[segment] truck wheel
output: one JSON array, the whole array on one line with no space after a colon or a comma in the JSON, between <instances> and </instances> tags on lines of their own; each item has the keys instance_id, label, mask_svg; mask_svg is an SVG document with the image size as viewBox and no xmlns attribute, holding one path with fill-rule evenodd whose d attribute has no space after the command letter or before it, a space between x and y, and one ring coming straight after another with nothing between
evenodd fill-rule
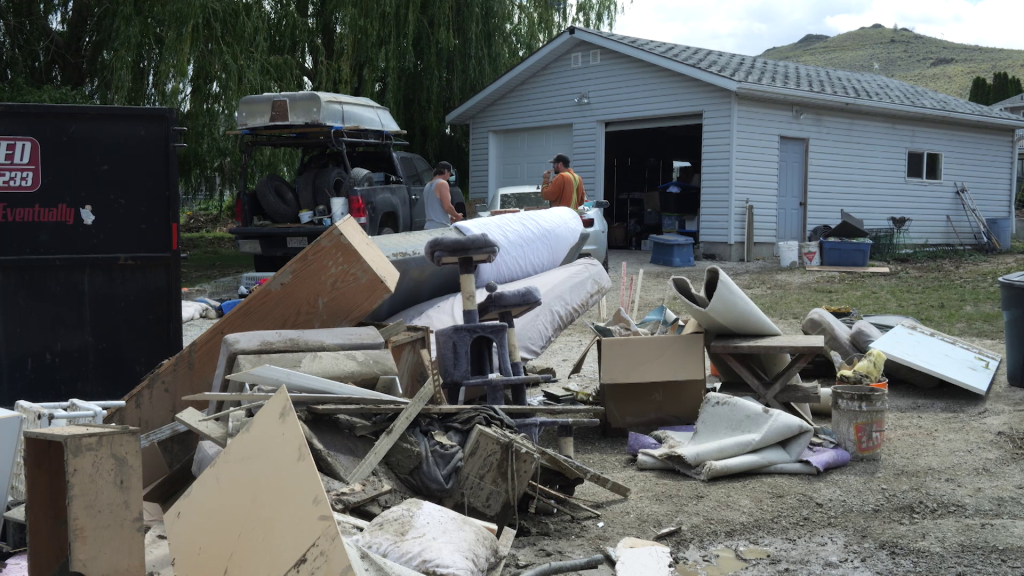
<instances>
[{"instance_id":1,"label":"truck wheel","mask_svg":"<svg viewBox=\"0 0 1024 576\"><path fill-rule=\"evenodd\" d=\"M317 178L319 171L315 169L309 169L298 177L296 183L296 189L301 209L306 210L313 210L318 206L315 194Z\"/></svg>"},{"instance_id":2,"label":"truck wheel","mask_svg":"<svg viewBox=\"0 0 1024 576\"><path fill-rule=\"evenodd\" d=\"M294 189L286 180L276 175L268 175L258 182L255 188L260 204L268 216L276 223L298 223L299 202Z\"/></svg>"},{"instance_id":3,"label":"truck wheel","mask_svg":"<svg viewBox=\"0 0 1024 576\"><path fill-rule=\"evenodd\" d=\"M396 233L399 228L396 215L390 212L383 215L378 223L376 235L387 235Z\"/></svg>"},{"instance_id":4,"label":"truck wheel","mask_svg":"<svg viewBox=\"0 0 1024 576\"><path fill-rule=\"evenodd\" d=\"M373 173L366 169L360 168L353 168L350 176L348 179L348 185L345 190L345 195L348 196L354 188L369 187L374 186L375 181L374 178Z\"/></svg>"},{"instance_id":5,"label":"truck wheel","mask_svg":"<svg viewBox=\"0 0 1024 576\"><path fill-rule=\"evenodd\" d=\"M331 198L345 195L347 182L350 180L347 173L343 168L335 167L329 167L319 171L316 179L315 196L314 198L317 205L323 205L329 208Z\"/></svg>"}]
</instances>

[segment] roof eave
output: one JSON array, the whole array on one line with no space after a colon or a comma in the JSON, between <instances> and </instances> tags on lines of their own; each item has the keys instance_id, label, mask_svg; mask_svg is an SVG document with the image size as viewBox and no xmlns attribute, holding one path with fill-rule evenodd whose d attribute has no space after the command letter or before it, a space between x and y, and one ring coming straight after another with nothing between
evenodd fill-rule
<instances>
[{"instance_id":1,"label":"roof eave","mask_svg":"<svg viewBox=\"0 0 1024 576\"><path fill-rule=\"evenodd\" d=\"M882 115L901 117L905 118L919 116L925 116L944 119L952 123L977 126L1024 129L1024 120L1019 121L1008 119L961 113L907 105L867 100L856 98L808 92L799 90L771 86L743 83L737 89L737 95L754 99L792 103L796 102L838 109L845 109L860 112L871 112Z\"/></svg>"},{"instance_id":2,"label":"roof eave","mask_svg":"<svg viewBox=\"0 0 1024 576\"><path fill-rule=\"evenodd\" d=\"M665 68L730 91L735 91L740 83L720 75L678 62L668 57L650 52L585 30L575 29L575 36L581 40Z\"/></svg>"},{"instance_id":3,"label":"roof eave","mask_svg":"<svg viewBox=\"0 0 1024 576\"><path fill-rule=\"evenodd\" d=\"M466 124L487 104L490 97L503 95L502 89L514 82L522 75L543 61L553 52L566 49L579 42L574 36L570 28L554 38L525 59L519 64L508 71L446 116L445 120L447 124Z\"/></svg>"}]
</instances>

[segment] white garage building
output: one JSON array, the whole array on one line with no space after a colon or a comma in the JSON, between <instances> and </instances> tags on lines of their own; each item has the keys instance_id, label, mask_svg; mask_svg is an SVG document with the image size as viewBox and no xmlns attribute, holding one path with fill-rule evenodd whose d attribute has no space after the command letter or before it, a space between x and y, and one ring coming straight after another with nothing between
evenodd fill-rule
<instances>
[{"instance_id":1,"label":"white garage building","mask_svg":"<svg viewBox=\"0 0 1024 576\"><path fill-rule=\"evenodd\" d=\"M591 197L610 200L606 218L633 231L655 225L643 195L674 179L674 167L687 162L699 176L699 188L685 190L673 211L693 215L705 253L724 259L738 260L743 252L746 205L754 206L754 255L770 255L777 241L802 239L813 226L838 223L842 209L864 219L867 227L885 228L891 215L910 217L909 240L916 243L957 243L948 215L962 236L970 229L953 182L966 182L985 217L1012 217L1016 153L1014 131L1024 127L1023 118L885 77L749 57L571 27L447 116L449 124L470 124L469 190L473 198L484 198L503 186L539 183L547 162L556 152L570 155L573 169L582 176Z\"/></svg>"}]
</instances>

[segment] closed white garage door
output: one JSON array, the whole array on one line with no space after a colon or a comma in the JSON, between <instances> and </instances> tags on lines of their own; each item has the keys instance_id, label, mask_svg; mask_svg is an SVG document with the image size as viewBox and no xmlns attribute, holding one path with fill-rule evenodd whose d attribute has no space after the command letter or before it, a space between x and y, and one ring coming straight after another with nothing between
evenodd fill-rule
<instances>
[{"instance_id":1,"label":"closed white garage door","mask_svg":"<svg viewBox=\"0 0 1024 576\"><path fill-rule=\"evenodd\" d=\"M540 184L543 172L551 167L549 162L555 154L563 153L572 157L572 125L564 125L541 128L499 132L497 140L497 179L496 188L510 186Z\"/></svg>"}]
</instances>

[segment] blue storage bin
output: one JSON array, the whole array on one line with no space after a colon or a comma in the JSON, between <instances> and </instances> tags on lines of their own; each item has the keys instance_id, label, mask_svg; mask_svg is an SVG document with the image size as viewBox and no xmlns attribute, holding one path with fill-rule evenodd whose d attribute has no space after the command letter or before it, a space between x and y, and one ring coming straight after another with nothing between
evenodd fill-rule
<instances>
[{"instance_id":1,"label":"blue storage bin","mask_svg":"<svg viewBox=\"0 0 1024 576\"><path fill-rule=\"evenodd\" d=\"M675 234L665 234L663 235L652 235L648 238L652 243L652 253L650 262L654 264L673 267L690 267L695 265L693 250L693 239Z\"/></svg>"},{"instance_id":2,"label":"blue storage bin","mask_svg":"<svg viewBox=\"0 0 1024 576\"><path fill-rule=\"evenodd\" d=\"M868 240L854 241L831 239L822 239L821 243L822 261L824 266L868 267L872 242Z\"/></svg>"}]
</instances>

